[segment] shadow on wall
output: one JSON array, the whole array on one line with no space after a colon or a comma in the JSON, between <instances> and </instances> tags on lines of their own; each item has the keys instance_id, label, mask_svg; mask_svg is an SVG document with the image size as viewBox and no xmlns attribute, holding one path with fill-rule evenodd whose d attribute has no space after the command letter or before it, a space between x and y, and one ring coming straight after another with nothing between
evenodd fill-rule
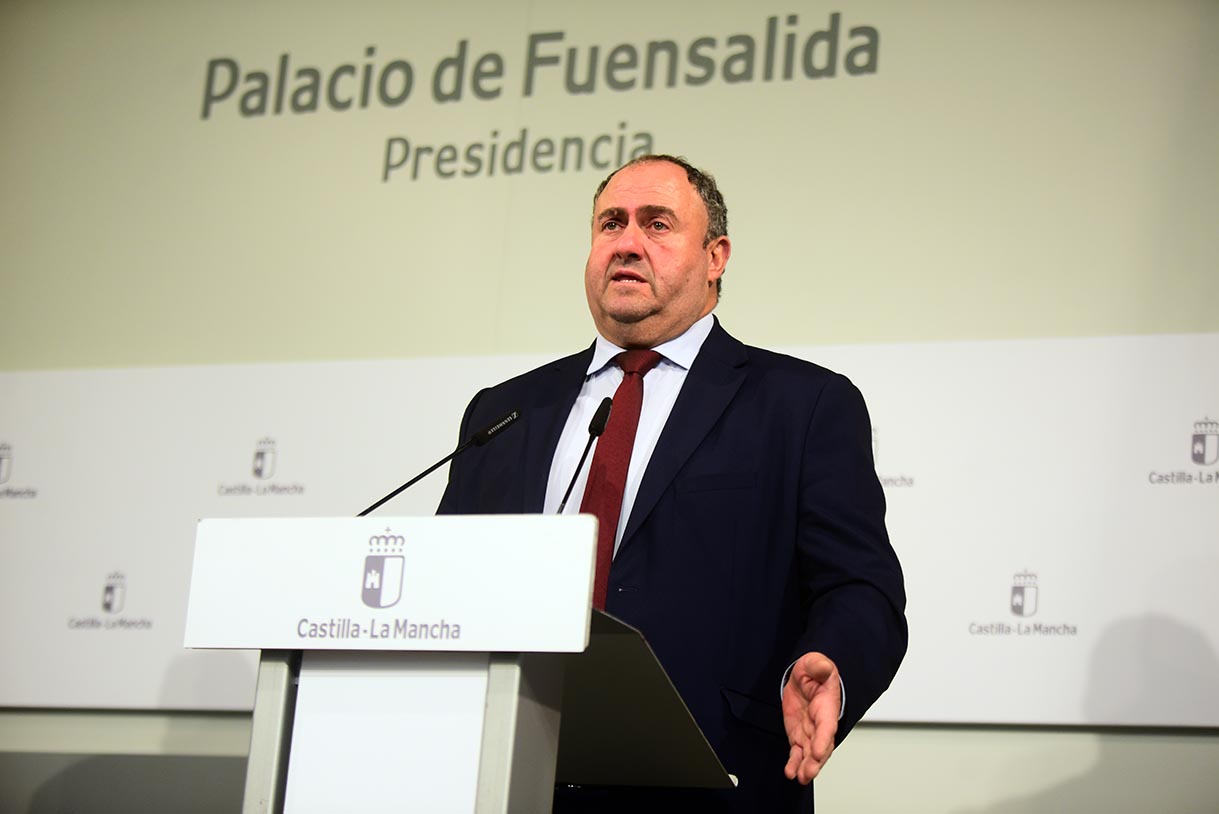
<instances>
[{"instance_id":1,"label":"shadow on wall","mask_svg":"<svg viewBox=\"0 0 1219 814\"><path fill-rule=\"evenodd\" d=\"M1151 615L1116 621L1104 631L1093 654L1086 697L1081 700L1087 721L1125 720L1157 725L1160 729L1115 729L1098 733L1098 761L1085 773L1036 792L976 809L961 810L958 814L1017 814L1049 812L1186 812L1219 811L1219 750L1214 729L1165 731L1163 722L1202 723L1198 710L1189 708L1199 698L1213 705L1219 682L1219 660L1209 642L1197 629L1165 616Z\"/></svg>"},{"instance_id":2,"label":"shadow on wall","mask_svg":"<svg viewBox=\"0 0 1219 814\"><path fill-rule=\"evenodd\" d=\"M19 755L18 762L11 765L15 778L27 781L44 778L29 797L28 814L129 814L220 814L240 812L246 763L244 758L183 756L125 756Z\"/></svg>"},{"instance_id":3,"label":"shadow on wall","mask_svg":"<svg viewBox=\"0 0 1219 814\"><path fill-rule=\"evenodd\" d=\"M166 722L162 739L149 747L160 754L128 754L100 755L28 753L0 755L0 814L225 814L241 812L247 760L244 751L248 746L248 714L234 713L153 716ZM225 695L239 698L252 693L255 680L247 653L209 654L205 670L200 670L197 658L185 653L171 662L162 680L161 708L188 708L208 696L210 682L226 682ZM101 714L95 726L106 727L107 716ZM113 726L123 726L126 715L112 720Z\"/></svg>"}]
</instances>

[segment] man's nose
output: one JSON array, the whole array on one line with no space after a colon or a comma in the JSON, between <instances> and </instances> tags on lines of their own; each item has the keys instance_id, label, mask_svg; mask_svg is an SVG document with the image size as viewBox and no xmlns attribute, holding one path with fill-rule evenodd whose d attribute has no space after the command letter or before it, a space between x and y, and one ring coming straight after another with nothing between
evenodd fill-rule
<instances>
[{"instance_id":1,"label":"man's nose","mask_svg":"<svg viewBox=\"0 0 1219 814\"><path fill-rule=\"evenodd\" d=\"M614 243L615 255L623 260L630 259L638 259L642 255L643 230L639 225L632 223L625 226Z\"/></svg>"}]
</instances>

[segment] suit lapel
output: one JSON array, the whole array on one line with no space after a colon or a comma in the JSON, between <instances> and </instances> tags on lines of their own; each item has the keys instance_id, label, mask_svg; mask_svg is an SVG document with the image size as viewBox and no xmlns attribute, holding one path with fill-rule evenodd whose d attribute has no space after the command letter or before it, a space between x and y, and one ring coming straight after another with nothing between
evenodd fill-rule
<instances>
[{"instance_id":1,"label":"suit lapel","mask_svg":"<svg viewBox=\"0 0 1219 814\"><path fill-rule=\"evenodd\" d=\"M525 490L523 510L527 513L540 513L543 509L551 464L565 424L581 388L594 349L592 345L586 351L556 361L549 368L546 380L539 384L533 400L524 411L525 425L529 436L526 440L522 475Z\"/></svg>"},{"instance_id":2,"label":"suit lapel","mask_svg":"<svg viewBox=\"0 0 1219 814\"><path fill-rule=\"evenodd\" d=\"M658 441L642 480L619 550L625 549L682 467L718 421L746 377L748 354L745 346L725 332L716 318L715 324L695 359Z\"/></svg>"}]
</instances>

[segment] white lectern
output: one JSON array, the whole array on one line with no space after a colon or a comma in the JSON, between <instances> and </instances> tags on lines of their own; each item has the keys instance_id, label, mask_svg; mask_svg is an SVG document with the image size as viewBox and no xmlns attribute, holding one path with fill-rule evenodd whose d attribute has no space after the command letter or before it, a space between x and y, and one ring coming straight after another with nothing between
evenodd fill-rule
<instances>
[{"instance_id":1,"label":"white lectern","mask_svg":"<svg viewBox=\"0 0 1219 814\"><path fill-rule=\"evenodd\" d=\"M485 813L550 811L554 783L728 787L731 781L638 631L590 608L597 522L589 516L515 516L204 520L198 528L185 640L187 648L261 649L244 812L408 811Z\"/></svg>"}]
</instances>

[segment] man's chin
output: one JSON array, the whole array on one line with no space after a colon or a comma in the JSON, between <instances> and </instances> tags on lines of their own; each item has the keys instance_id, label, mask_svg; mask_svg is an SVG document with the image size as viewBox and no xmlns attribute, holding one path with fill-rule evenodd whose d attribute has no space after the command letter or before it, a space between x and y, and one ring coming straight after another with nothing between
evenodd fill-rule
<instances>
[{"instance_id":1,"label":"man's chin","mask_svg":"<svg viewBox=\"0 0 1219 814\"><path fill-rule=\"evenodd\" d=\"M624 326L635 326L643 322L656 313L650 309L615 309L606 312L607 318L614 323Z\"/></svg>"},{"instance_id":2,"label":"man's chin","mask_svg":"<svg viewBox=\"0 0 1219 814\"><path fill-rule=\"evenodd\" d=\"M635 324L655 315L658 310L649 290L641 290L636 292L621 292L603 298L600 304L600 310L606 318L625 325Z\"/></svg>"}]
</instances>

